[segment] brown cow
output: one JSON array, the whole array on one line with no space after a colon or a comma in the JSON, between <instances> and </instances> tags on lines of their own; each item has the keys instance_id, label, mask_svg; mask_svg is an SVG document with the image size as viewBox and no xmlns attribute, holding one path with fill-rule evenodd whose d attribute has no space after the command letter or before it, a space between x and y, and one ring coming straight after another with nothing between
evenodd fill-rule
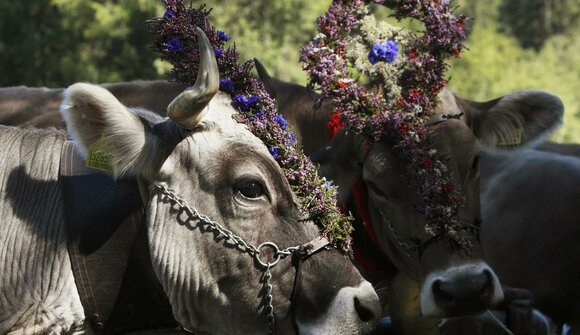
<instances>
[{"instance_id":1,"label":"brown cow","mask_svg":"<svg viewBox=\"0 0 580 335\"><path fill-rule=\"evenodd\" d=\"M59 107L63 98L64 88L41 88L18 86L14 87L0 88L0 124L13 126L45 128L49 127L64 128L65 124L59 113ZM129 82L105 84L101 85L111 92L124 105L132 107L141 107L164 116L168 105L177 95L186 89L185 85L158 80L154 81L142 81L138 80Z\"/></svg>"},{"instance_id":2,"label":"brown cow","mask_svg":"<svg viewBox=\"0 0 580 335\"><path fill-rule=\"evenodd\" d=\"M563 110L563 106L558 98L542 92L527 91L513 93L505 97L484 103L478 103L462 99L452 95L445 96L441 104L454 105L467 115L466 122L477 136L489 146L499 142L510 142L505 139L498 141L497 133L507 131L521 120L526 119L525 124L520 124L524 135L522 142L527 142L525 133L528 132L527 140L530 141L542 136L559 123ZM287 83L274 79L266 79L270 90L276 92L282 113L286 114L289 121L298 126L297 134L301 136L306 151L311 153L325 146L326 124L332 111L332 106L324 102L319 110L312 112L312 103L316 96L301 86ZM330 144L332 155L324 154L325 149L314 154L322 164L322 170L329 172L342 188L340 196L344 200L350 189L349 185L352 181L353 170L358 169L363 178L369 169L372 175L378 169L374 167L366 167L367 161L357 161L357 152L349 147L349 142L335 139ZM369 197L377 196L392 197L393 191L399 189L405 180L397 182L398 174L387 171L377 178L364 181L371 184L368 193ZM497 235L487 233L502 224L500 220L490 218L483 227L486 234L482 236L482 246L485 254L494 247L492 236ZM523 280L512 280L520 274L515 270L508 278L507 285L521 285ZM494 253L493 263L502 263L501 255ZM399 267L408 277L408 267ZM394 168L388 164L382 164L388 171ZM562 232L572 233L568 228L562 228ZM461 156L451 155L452 159L462 159ZM426 328L420 328L419 334L424 334ZM536 278L536 284L540 284L542 278ZM411 298L416 300L420 299L420 295ZM381 146L383 151L387 152L388 148ZM538 305L550 312L543 304ZM432 328L435 323L427 322ZM509 249L509 242L506 238L507 248ZM412 325L417 326L417 318ZM541 220L537 226L543 226ZM531 288L531 284L523 286ZM563 320L556 317L557 322ZM269 78L263 73L263 78ZM394 313L401 312L394 309ZM382 159L389 156L383 155ZM491 207L483 207L487 210ZM542 238L541 233L537 237ZM515 249L510 249L514 253Z\"/></svg>"}]
</instances>

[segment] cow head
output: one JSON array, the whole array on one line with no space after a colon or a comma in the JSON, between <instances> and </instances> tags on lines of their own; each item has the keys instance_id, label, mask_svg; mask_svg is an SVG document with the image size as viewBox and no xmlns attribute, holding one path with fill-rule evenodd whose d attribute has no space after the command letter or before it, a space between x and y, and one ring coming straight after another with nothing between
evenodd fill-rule
<instances>
[{"instance_id":1,"label":"cow head","mask_svg":"<svg viewBox=\"0 0 580 335\"><path fill-rule=\"evenodd\" d=\"M283 248L304 244L318 236L318 228L311 222L302 222L297 200L281 170L263 143L233 117L237 113L228 95L218 92L219 76L213 50L202 31L198 30L201 60L196 86L180 94L168 107L169 120L142 110L129 110L105 89L87 84L75 84L66 90L62 110L70 134L77 143L79 151L86 154L90 145L101 139L108 147L114 176L134 176L150 189L147 197L147 226L151 257L155 271L170 301L175 318L187 329L220 334L267 333L264 269L237 244L220 236L205 221L192 219L184 208L177 205L150 185L160 185L172 190L191 206L255 247L268 240ZM296 284L294 270L289 259L282 260L271 270L274 313L278 333L293 333L294 324L301 334L344 334L363 333L372 328L380 313L378 298L371 285L363 279L349 260L338 250L324 250L303 261L301 277ZM297 295L291 300L292 286L296 285Z\"/></svg>"},{"instance_id":2,"label":"cow head","mask_svg":"<svg viewBox=\"0 0 580 335\"><path fill-rule=\"evenodd\" d=\"M448 158L447 167L454 179L455 187L466 200L457 215L459 220L473 226L470 238L475 246L470 250L463 250L446 238L434 239L425 233L425 225L429 222L417 211L418 191L408 182L408 175L393 149L388 143L375 143L367 148L360 137L342 134L334 139L326 149L327 154L318 154L322 163L321 172L339 181L340 197L346 197L354 179L362 178L367 190L369 213L373 222L374 230L383 249L398 268L419 282L421 287L420 300L423 315L436 317L461 315L487 309L500 301L503 296L497 276L482 259L478 238L481 221L479 195L480 152L482 144L489 146L515 146L528 144L559 123L563 109L560 99L546 93L531 91L516 92L487 103L477 103L455 97L448 89L440 93L440 101L434 115L446 115L454 117L432 117L439 121L426 127L432 134L434 150Z\"/></svg>"},{"instance_id":3,"label":"cow head","mask_svg":"<svg viewBox=\"0 0 580 335\"><path fill-rule=\"evenodd\" d=\"M320 164L320 172L339 186L339 202L347 203L352 196L352 185L360 178L364 182L368 204L368 212L379 243L396 267L418 282L421 288L420 300L423 315L435 317L461 315L484 310L499 302L503 296L497 276L482 258L478 237L481 222L479 195L479 166L481 145L511 147L531 144L559 124L563 111L562 103L557 97L539 91L519 91L483 104L459 98L447 90L442 90L432 123L426 128L432 134L434 150L448 158L447 166L455 182L454 186L466 200L457 218L473 227L470 238L474 246L471 250L462 250L447 238L433 239L424 232L428 220L417 210L418 192L410 183L404 166L389 143L380 142L369 145L362 137L340 132L324 147L310 155ZM327 134L325 127L333 110L332 104L324 101L319 110L312 111L312 102L316 94L294 85L269 77L264 67L258 61L258 70L269 91L280 101L280 110L297 128L306 149L313 143L321 143ZM304 122L317 132L305 132ZM301 104L287 102L289 95Z\"/></svg>"}]
</instances>

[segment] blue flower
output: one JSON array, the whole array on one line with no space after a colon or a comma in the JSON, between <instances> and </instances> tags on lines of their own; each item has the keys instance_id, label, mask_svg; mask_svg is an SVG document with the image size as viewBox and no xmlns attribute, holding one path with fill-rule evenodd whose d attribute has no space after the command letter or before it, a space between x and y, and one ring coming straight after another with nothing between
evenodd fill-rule
<instances>
[{"instance_id":1,"label":"blue flower","mask_svg":"<svg viewBox=\"0 0 580 335\"><path fill-rule=\"evenodd\" d=\"M296 135L295 134L291 132L292 133L288 133L288 140L292 143L296 143L297 141Z\"/></svg>"},{"instance_id":2,"label":"blue flower","mask_svg":"<svg viewBox=\"0 0 580 335\"><path fill-rule=\"evenodd\" d=\"M287 123L283 116L278 114L274 116L273 120L279 124L281 128L285 130L287 126Z\"/></svg>"},{"instance_id":3,"label":"blue flower","mask_svg":"<svg viewBox=\"0 0 580 335\"><path fill-rule=\"evenodd\" d=\"M262 119L263 118L265 114L264 110L260 110L255 114L254 115L255 117L259 119Z\"/></svg>"},{"instance_id":4,"label":"blue flower","mask_svg":"<svg viewBox=\"0 0 580 335\"><path fill-rule=\"evenodd\" d=\"M218 31L218 33L219 39L225 42L228 42L230 40L230 36L226 33L223 31Z\"/></svg>"},{"instance_id":5,"label":"blue flower","mask_svg":"<svg viewBox=\"0 0 580 335\"><path fill-rule=\"evenodd\" d=\"M393 63L397 57L398 49L398 45L393 40L389 40L384 43L380 43L378 42L374 44L372 49L369 53L368 56L369 61L373 64L375 64L380 61L385 61L389 63Z\"/></svg>"},{"instance_id":6,"label":"blue flower","mask_svg":"<svg viewBox=\"0 0 580 335\"><path fill-rule=\"evenodd\" d=\"M234 103L234 105L243 111L247 111L248 110L255 105L261 100L258 96L253 96L247 97L242 94L236 94L233 99Z\"/></svg>"},{"instance_id":7,"label":"blue flower","mask_svg":"<svg viewBox=\"0 0 580 335\"><path fill-rule=\"evenodd\" d=\"M247 101L248 105L252 106L258 103L260 100L259 96L249 96L247 99Z\"/></svg>"},{"instance_id":8,"label":"blue flower","mask_svg":"<svg viewBox=\"0 0 580 335\"><path fill-rule=\"evenodd\" d=\"M171 52L176 52L180 51L182 47L182 43L179 37L173 37L167 44L167 49Z\"/></svg>"},{"instance_id":9,"label":"blue flower","mask_svg":"<svg viewBox=\"0 0 580 335\"><path fill-rule=\"evenodd\" d=\"M216 57L218 58L222 56L223 54L223 50L219 48L216 48L214 52Z\"/></svg>"},{"instance_id":10,"label":"blue flower","mask_svg":"<svg viewBox=\"0 0 580 335\"><path fill-rule=\"evenodd\" d=\"M164 15L164 18L171 18L175 16L175 14L171 9L167 9Z\"/></svg>"},{"instance_id":11,"label":"blue flower","mask_svg":"<svg viewBox=\"0 0 580 335\"><path fill-rule=\"evenodd\" d=\"M331 181L325 180L324 183L324 185L327 190L331 190L333 186L332 185L330 182Z\"/></svg>"},{"instance_id":12,"label":"blue flower","mask_svg":"<svg viewBox=\"0 0 580 335\"><path fill-rule=\"evenodd\" d=\"M273 158L277 160L280 156L280 150L279 148L274 146L274 147L269 148L269 151L273 157Z\"/></svg>"},{"instance_id":13,"label":"blue flower","mask_svg":"<svg viewBox=\"0 0 580 335\"><path fill-rule=\"evenodd\" d=\"M220 88L219 88L221 91L230 93L231 92L234 90L234 83L233 81L226 78L221 78L220 81Z\"/></svg>"}]
</instances>

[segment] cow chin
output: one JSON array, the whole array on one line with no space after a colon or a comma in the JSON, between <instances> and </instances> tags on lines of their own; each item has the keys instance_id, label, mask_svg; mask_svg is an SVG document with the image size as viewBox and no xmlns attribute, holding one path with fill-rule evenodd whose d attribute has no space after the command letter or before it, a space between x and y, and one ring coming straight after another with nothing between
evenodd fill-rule
<instances>
[{"instance_id":1,"label":"cow chin","mask_svg":"<svg viewBox=\"0 0 580 335\"><path fill-rule=\"evenodd\" d=\"M420 302L422 315L425 317L453 317L466 315L480 312L488 309L500 303L503 299L503 292L498 277L485 262L477 262L448 268L443 271L432 273L426 277L421 286L420 293Z\"/></svg>"},{"instance_id":2,"label":"cow chin","mask_svg":"<svg viewBox=\"0 0 580 335\"><path fill-rule=\"evenodd\" d=\"M380 310L377 295L372 286L369 282L364 281L357 287L346 287L341 289L331 303L326 313L314 320L297 320L298 329L300 335L335 334L366 334L374 329L376 320L375 310ZM377 306L369 306L374 310L362 311L360 306L368 306L374 304Z\"/></svg>"}]
</instances>

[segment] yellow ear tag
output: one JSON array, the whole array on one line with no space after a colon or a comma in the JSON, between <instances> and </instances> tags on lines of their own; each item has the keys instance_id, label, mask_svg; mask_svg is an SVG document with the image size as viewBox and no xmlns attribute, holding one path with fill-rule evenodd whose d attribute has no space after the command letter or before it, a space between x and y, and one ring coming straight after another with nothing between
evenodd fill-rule
<instances>
[{"instance_id":1,"label":"yellow ear tag","mask_svg":"<svg viewBox=\"0 0 580 335\"><path fill-rule=\"evenodd\" d=\"M507 146L520 145L522 142L523 129L519 128L516 128L511 138L507 138L503 139L497 143L497 145L502 146Z\"/></svg>"},{"instance_id":2,"label":"yellow ear tag","mask_svg":"<svg viewBox=\"0 0 580 335\"><path fill-rule=\"evenodd\" d=\"M103 136L92 144L88 146L88 154L85 163L87 167L107 172L113 172L112 157L113 147L106 142L104 136Z\"/></svg>"}]
</instances>

